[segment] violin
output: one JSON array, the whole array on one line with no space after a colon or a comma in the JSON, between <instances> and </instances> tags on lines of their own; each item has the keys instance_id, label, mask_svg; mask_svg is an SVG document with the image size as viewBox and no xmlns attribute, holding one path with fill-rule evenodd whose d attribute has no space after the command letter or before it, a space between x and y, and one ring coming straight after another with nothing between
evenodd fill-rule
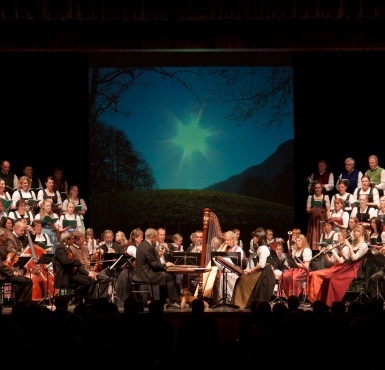
<instances>
[{"instance_id":1,"label":"violin","mask_svg":"<svg viewBox=\"0 0 385 370\"><path fill-rule=\"evenodd\" d=\"M7 259L3 263L12 268L14 264L18 261L19 257L18 258L16 251L15 253L11 252L9 254L8 252Z\"/></svg>"},{"instance_id":2,"label":"violin","mask_svg":"<svg viewBox=\"0 0 385 370\"><path fill-rule=\"evenodd\" d=\"M101 255L100 248L94 255L94 262L95 260L94 271L96 272L100 272L102 268L102 264L100 263L101 259Z\"/></svg>"}]
</instances>

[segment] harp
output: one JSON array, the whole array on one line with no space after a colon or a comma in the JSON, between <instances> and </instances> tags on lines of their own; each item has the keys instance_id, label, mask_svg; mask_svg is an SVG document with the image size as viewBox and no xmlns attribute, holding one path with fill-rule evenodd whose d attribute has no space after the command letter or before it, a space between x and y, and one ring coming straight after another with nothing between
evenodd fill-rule
<instances>
[{"instance_id":1,"label":"harp","mask_svg":"<svg viewBox=\"0 0 385 370\"><path fill-rule=\"evenodd\" d=\"M200 267L210 268L210 272L201 273L200 278L195 294L199 298L205 300L211 299L212 291L215 280L217 273L217 266L211 267L211 241L213 237L216 237L223 240L223 235L218 218L209 208L205 208L203 212L203 236L201 256Z\"/></svg>"}]
</instances>

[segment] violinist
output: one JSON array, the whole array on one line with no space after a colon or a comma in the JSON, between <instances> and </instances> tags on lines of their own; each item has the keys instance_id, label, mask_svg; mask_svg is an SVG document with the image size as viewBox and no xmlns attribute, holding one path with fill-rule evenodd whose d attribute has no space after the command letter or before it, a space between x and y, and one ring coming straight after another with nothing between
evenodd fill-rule
<instances>
[{"instance_id":1,"label":"violinist","mask_svg":"<svg viewBox=\"0 0 385 370\"><path fill-rule=\"evenodd\" d=\"M116 282L116 292L121 301L125 301L129 297L129 293L131 285L130 279L129 275L131 270L136 266L136 254L137 246L143 241L144 235L143 231L139 228L136 228L130 232L129 245L126 250L127 259L131 262L127 262L126 267L120 272Z\"/></svg>"},{"instance_id":2,"label":"violinist","mask_svg":"<svg viewBox=\"0 0 385 370\"><path fill-rule=\"evenodd\" d=\"M28 240L26 237L26 233L27 225L23 222L25 221L17 220L14 225L13 230L7 237L4 243L7 253L13 253L19 256L23 251L23 250L28 244Z\"/></svg>"},{"instance_id":3,"label":"violinist","mask_svg":"<svg viewBox=\"0 0 385 370\"><path fill-rule=\"evenodd\" d=\"M71 284L75 286L75 299L76 303L89 300L89 291L95 283L95 281L92 273L84 268L81 261L75 257L70 247L72 246L74 239L73 234L65 230L60 237L61 242L56 245L53 261L53 267L55 275L54 278L54 287L57 289L63 289L68 290L70 285Z\"/></svg>"},{"instance_id":4,"label":"violinist","mask_svg":"<svg viewBox=\"0 0 385 370\"><path fill-rule=\"evenodd\" d=\"M3 228L0 228L0 283L10 283L14 286L15 290L15 302L24 302L28 304L32 301L32 281L29 277L23 276L23 270L18 270L7 264L8 254L7 249L5 245L5 241L7 238L7 230Z\"/></svg>"}]
</instances>

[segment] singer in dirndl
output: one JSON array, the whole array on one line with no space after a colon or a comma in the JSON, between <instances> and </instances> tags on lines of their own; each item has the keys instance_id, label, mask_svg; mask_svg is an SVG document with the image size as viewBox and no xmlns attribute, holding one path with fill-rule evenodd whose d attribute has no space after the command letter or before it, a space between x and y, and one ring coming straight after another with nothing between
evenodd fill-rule
<instances>
[{"instance_id":1,"label":"singer in dirndl","mask_svg":"<svg viewBox=\"0 0 385 370\"><path fill-rule=\"evenodd\" d=\"M295 243L293 247L292 255L298 267L286 269L282 276L282 288L288 298L290 294L291 295L295 295L299 297L303 291L303 286L306 281L307 275L309 268L310 262L312 258L312 252L309 246L308 242L306 238L303 234L297 236Z\"/></svg>"},{"instance_id":2,"label":"singer in dirndl","mask_svg":"<svg viewBox=\"0 0 385 370\"><path fill-rule=\"evenodd\" d=\"M330 206L330 201L329 196L322 193L323 188L321 183L316 182L313 186L314 195L308 195L306 206L306 213L310 215L307 230L306 237L310 245L310 249L318 249L317 244L321 236L323 223L322 222L329 218Z\"/></svg>"},{"instance_id":3,"label":"singer in dirndl","mask_svg":"<svg viewBox=\"0 0 385 370\"><path fill-rule=\"evenodd\" d=\"M266 301L270 301L273 294L276 280L271 263L267 263L267 259L270 255L270 251L267 245L266 234L265 230L260 227L255 230L252 234L253 240L253 253L250 254L247 268L243 270L244 274L239 277L236 282L235 285L232 298L232 304L242 309L245 308L249 308L252 302L256 300Z\"/></svg>"},{"instance_id":4,"label":"singer in dirndl","mask_svg":"<svg viewBox=\"0 0 385 370\"><path fill-rule=\"evenodd\" d=\"M323 281L325 277L331 276L341 269L344 266L345 262L350 260L349 248L346 242L347 238L348 240L347 233L345 229L341 229L338 233L338 244L335 245L331 244L325 248L323 253L327 262L332 266L327 268L326 268L309 272L307 279L306 287L307 291L307 299L312 303L319 298L318 295Z\"/></svg>"},{"instance_id":5,"label":"singer in dirndl","mask_svg":"<svg viewBox=\"0 0 385 370\"><path fill-rule=\"evenodd\" d=\"M353 230L353 243L350 243L347 238L344 243L348 246L350 260L343 264L343 265L340 269L330 276L326 276L323 280L317 299L320 300L330 307L334 301L341 301L353 279L357 278L357 275L362 263L362 258L368 251L368 244L364 241L365 229L362 225L356 225Z\"/></svg>"}]
</instances>

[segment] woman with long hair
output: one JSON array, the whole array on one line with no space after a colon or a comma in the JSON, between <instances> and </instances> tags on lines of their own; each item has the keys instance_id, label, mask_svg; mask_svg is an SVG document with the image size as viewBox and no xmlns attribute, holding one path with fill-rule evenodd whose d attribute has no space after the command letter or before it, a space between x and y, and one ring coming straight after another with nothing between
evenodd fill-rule
<instances>
[{"instance_id":1,"label":"woman with long hair","mask_svg":"<svg viewBox=\"0 0 385 370\"><path fill-rule=\"evenodd\" d=\"M130 234L129 245L127 248L126 252L127 254L135 259L136 257L136 249L139 244L143 241L144 235L143 231L139 228L134 228L136 229L132 230Z\"/></svg>"},{"instance_id":2,"label":"woman with long hair","mask_svg":"<svg viewBox=\"0 0 385 370\"><path fill-rule=\"evenodd\" d=\"M124 249L125 253L126 253L127 248L129 245L129 241L126 237L125 233L122 231L117 231L115 234L115 243L117 243L121 245Z\"/></svg>"},{"instance_id":3,"label":"woman with long hair","mask_svg":"<svg viewBox=\"0 0 385 370\"><path fill-rule=\"evenodd\" d=\"M116 284L116 293L120 300L119 304L124 302L130 295L131 286L130 277L130 272L136 264L135 260L136 258L136 250L138 245L143 241L144 235L143 231L139 228L135 228L135 229L131 231L129 240L128 241L128 246L126 249L125 253L128 257L128 261L125 268L121 271L117 279Z\"/></svg>"},{"instance_id":4,"label":"woman with long hair","mask_svg":"<svg viewBox=\"0 0 385 370\"><path fill-rule=\"evenodd\" d=\"M52 244L52 252L53 254L58 243L59 227L60 227L59 222L59 217L52 209L53 202L51 198L47 198L42 200L40 208L40 212L34 218L42 222L42 232L48 234Z\"/></svg>"},{"instance_id":5,"label":"woman with long hair","mask_svg":"<svg viewBox=\"0 0 385 370\"><path fill-rule=\"evenodd\" d=\"M13 204L11 195L10 194L7 190L6 187L6 183L4 179L0 179L0 201L4 202L4 209L7 214L8 214L10 209L14 209L12 205ZM3 199L4 201L1 200Z\"/></svg>"},{"instance_id":6,"label":"woman with long hair","mask_svg":"<svg viewBox=\"0 0 385 370\"><path fill-rule=\"evenodd\" d=\"M356 225L353 230L354 238L352 242L345 238L344 244L348 246L348 253L349 261L343 264L343 265L340 269L330 276L326 276L323 280L317 299L320 300L330 307L334 301L338 301L342 300L347 290L353 279L357 278L357 275L362 263L362 259L368 250L368 245L364 240L365 228L361 225Z\"/></svg>"},{"instance_id":7,"label":"woman with long hair","mask_svg":"<svg viewBox=\"0 0 385 370\"><path fill-rule=\"evenodd\" d=\"M289 269L285 270L282 276L282 288L286 296L295 295L299 297L303 293L304 287L304 283L306 282L312 256L312 251L309 246L307 239L304 234L299 234L296 239L295 244L293 247L292 256L297 266Z\"/></svg>"},{"instance_id":8,"label":"woman with long hair","mask_svg":"<svg viewBox=\"0 0 385 370\"><path fill-rule=\"evenodd\" d=\"M232 304L241 308L248 308L254 300L258 300L269 301L273 294L276 281L272 266L267 260L270 255L270 250L267 244L266 233L264 229L260 227L255 230L252 234L254 247L254 253L248 257L250 263L247 268L243 270L243 274L236 280L232 298Z\"/></svg>"},{"instance_id":9,"label":"woman with long hair","mask_svg":"<svg viewBox=\"0 0 385 370\"><path fill-rule=\"evenodd\" d=\"M75 204L75 214L79 215L81 222L82 226L81 227L81 231L85 232L84 217L87 211L87 206L84 200L84 199L79 196L79 187L76 185L71 185L69 189L67 198L63 201L62 210L63 215L67 212L67 208L70 201L71 202Z\"/></svg>"},{"instance_id":10,"label":"woman with long hair","mask_svg":"<svg viewBox=\"0 0 385 370\"><path fill-rule=\"evenodd\" d=\"M330 245L325 249L324 254L326 260L331 267L309 272L307 279L306 287L307 291L307 299L312 303L318 299L318 295L324 278L328 276L331 276L341 269L344 263L350 260L349 248L346 242L348 238L347 233L345 229L338 230L338 243L334 246Z\"/></svg>"},{"instance_id":11,"label":"woman with long hair","mask_svg":"<svg viewBox=\"0 0 385 370\"><path fill-rule=\"evenodd\" d=\"M12 233L15 221L10 217L5 217L1 219L1 227L2 227L7 230L6 231L7 236L8 236Z\"/></svg>"}]
</instances>

